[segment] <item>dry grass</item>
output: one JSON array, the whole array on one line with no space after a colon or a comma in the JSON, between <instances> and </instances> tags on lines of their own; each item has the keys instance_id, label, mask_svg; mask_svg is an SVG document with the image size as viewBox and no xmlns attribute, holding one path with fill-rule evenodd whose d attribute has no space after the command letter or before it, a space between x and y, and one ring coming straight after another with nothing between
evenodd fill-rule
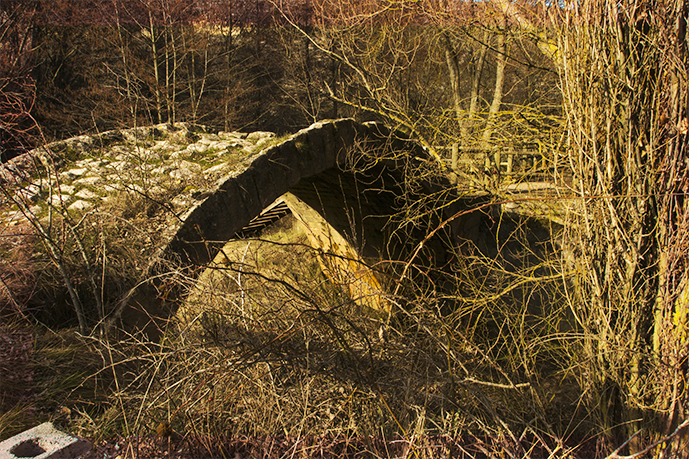
<instances>
[{"instance_id":1,"label":"dry grass","mask_svg":"<svg viewBox=\"0 0 689 459\"><path fill-rule=\"evenodd\" d=\"M158 323L166 332L154 341L139 333L107 338L98 335L78 337L68 327L54 331L39 327L34 352L33 421L52 420L67 429L100 442L120 435L134 452L165 446L153 440L159 432L213 455L213 438L243 450L263 447L306 457L320 447L351 454L373 451L382 458L414 453L422 457L471 447L477 456L502 449L514 457L543 455L563 458L593 430L582 410L571 363L580 346L565 308L557 242L544 223L496 213L483 234L484 243L471 252L451 254L440 267L425 259L410 262L407 279L399 283L390 276L387 300L394 307L390 318L361 308L322 274L316 252L289 219L257 238L237 241L224 248L225 260L220 260L198 280L178 278L180 270L169 267L176 282L189 282L190 293L176 317ZM98 273L105 312L138 276L155 241L155 225L165 218L166 207L141 195L125 194L98 212L84 214L77 232ZM89 272L74 249L63 259L83 300L90 297ZM34 259L44 289L60 285L56 270L39 257ZM44 309L43 322L69 316L69 304L55 297L55 307ZM15 431L19 425L10 414L2 422ZM97 322L99 312L90 305L90 320ZM55 224L56 235L64 225Z\"/></svg>"},{"instance_id":2,"label":"dry grass","mask_svg":"<svg viewBox=\"0 0 689 459\"><path fill-rule=\"evenodd\" d=\"M422 257L409 261L404 281L395 278L402 270L391 269L386 300L394 307L390 317L364 310L322 274L316 252L289 219L257 238L236 241L224 248L225 260L220 259L198 280L180 278L182 270L169 266L174 282L188 283L190 293L176 316L157 323L165 331L158 340L133 332L117 337L77 336L71 328L36 328L31 403L13 405L0 421L3 433L46 419L97 442L120 436L130 458L166 448L196 457L264 450L276 456L308 457L322 448L341 455L440 457L453 451L471 458L503 453L506 457L592 457L585 440L601 431L585 407L580 389L585 382L587 365L581 363L586 341L572 318L567 298L568 278L562 272L558 227L547 222L492 212L478 247L444 257L441 265ZM83 265L83 256L68 243L62 260L83 300L99 293L104 311L87 302L94 325L139 276L155 244L156 232L166 217L166 196L122 195L105 208L82 215L78 222L57 214L52 227L57 240L80 240L95 270ZM39 256L31 261L44 289L60 290L56 268ZM38 316L45 323L69 316L69 303L58 298ZM400 229L399 238L415 241L424 228L418 217L413 238ZM409 208L423 216L434 208L430 200ZM95 271L101 286L94 292L89 283ZM22 418L26 405L34 417Z\"/></svg>"},{"instance_id":3,"label":"dry grass","mask_svg":"<svg viewBox=\"0 0 689 459\"><path fill-rule=\"evenodd\" d=\"M445 452L467 450L466 457L479 457L500 450L512 457L564 457L581 443L589 431L583 424L569 362L576 349L575 338L565 324L566 314L558 304L562 279L552 275L556 267L555 247L547 243L548 232L536 222L513 220L504 215L488 232L493 237L476 256L455 257L449 266L419 267L403 288L404 296L388 296L395 309L390 319L362 310L321 273L315 252L289 219L259 238L237 241L223 249L228 258L202 276L177 316L166 322L163 338L154 342L137 333L110 340L96 336L76 338L71 331L44 332L36 347L36 419L51 419L70 430L98 441L122 435L121 443L144 457L151 448L166 449L164 440L151 440L161 432L190 457L242 451L269 451L269 457L308 457L323 447L334 455L350 455L442 457Z\"/></svg>"},{"instance_id":4,"label":"dry grass","mask_svg":"<svg viewBox=\"0 0 689 459\"><path fill-rule=\"evenodd\" d=\"M378 454L390 458L413 443L421 450L481 445L474 451L502 449L517 457L550 451L557 457L566 457L565 451L580 444L586 433L576 409L577 393L567 370L574 337L563 326L563 311L547 301L557 296L557 281L548 276L541 260L526 271L515 271L519 264L544 253L515 242L534 230L505 220L493 246L498 254L463 258L444 282L456 284L460 297L430 291L428 285L408 285L404 291L426 292L424 296L388 298L397 307L391 321L364 312L321 274L314 252L288 221L278 232L257 239L238 241L224 249L229 259L204 275L178 316L168 322L165 336L156 343L135 334L116 342L93 339L86 344L105 362L98 374L109 380L109 392L95 410L72 424L87 436L101 438L108 432L117 432L138 438L158 431L186 441L211 442L203 439L244 438L253 448L260 437L282 454L295 447L303 457L325 445L336 450L346 443L356 452L377 442ZM439 270L425 277L437 281L443 273ZM383 443L392 448L382 455Z\"/></svg>"}]
</instances>

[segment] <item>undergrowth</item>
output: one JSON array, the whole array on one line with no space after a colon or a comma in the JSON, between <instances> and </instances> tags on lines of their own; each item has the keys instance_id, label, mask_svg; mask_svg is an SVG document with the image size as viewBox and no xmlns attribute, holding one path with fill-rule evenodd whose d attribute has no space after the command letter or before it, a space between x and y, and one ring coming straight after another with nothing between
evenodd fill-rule
<instances>
[{"instance_id":1,"label":"undergrowth","mask_svg":"<svg viewBox=\"0 0 689 459\"><path fill-rule=\"evenodd\" d=\"M506 217L488 232L495 238L482 252L458 254L450 266L427 269L403 290L418 295L386 298L394 307L390 317L365 312L319 270L318 252L309 246L296 221L289 215L268 234L229 243L194 287L176 316L160 323L165 332L157 342L136 331L115 339L97 335L78 338L68 331L46 333L35 350L37 362L57 362L59 372L37 365L39 418L52 419L76 433L101 441L116 435L137 436L163 435L174 438L265 438L278 435L288 439L321 438L347 439L354 444L368 437L404 442L408 453L428 450L430 441L458 441L491 450L501 449L517 457L542 454L563 457L580 447L592 428L578 409L579 401L572 359L578 345L561 298L562 278L556 274L556 248L544 239L550 234L536 222ZM433 284L453 285L440 292ZM540 230L542 239L532 240Z\"/></svg>"},{"instance_id":2,"label":"undergrowth","mask_svg":"<svg viewBox=\"0 0 689 459\"><path fill-rule=\"evenodd\" d=\"M31 416L21 418L11 410L3 416L1 432L13 432L36 421L51 420L66 429L99 442L119 436L130 438L284 438L296 444L303 438L330 438L366 446L366 438L404 444L408 455L429 449L433 440L460 445L471 443L479 455L501 450L517 457L537 455L562 457L586 447L585 441L596 428L581 408L577 362L581 341L569 315L565 289L568 279L561 273L558 230L533 219L498 213L488 215L479 245L432 257L388 262L376 261L376 267L388 265L385 297L390 313L366 309L324 274L319 261L322 251L312 248L296 220L289 216L259 236L230 242L198 280L182 267L169 264L170 283L183 284L189 293L173 315L153 318L161 333L154 337L133 329L108 334L99 326L150 265L162 230L171 216L170 201L176 190L163 190L159 194L123 192L96 211L56 214L47 226L51 244L59 249L60 259L33 254L31 272L36 278L39 292L17 309L32 312L27 318L34 335ZM65 269L85 310L89 328L76 333L71 306L60 284L65 275L57 268ZM424 203L415 209L414 238L397 231L397 240L410 242L404 253L412 253L421 239L437 249L443 245L423 239Z\"/></svg>"}]
</instances>

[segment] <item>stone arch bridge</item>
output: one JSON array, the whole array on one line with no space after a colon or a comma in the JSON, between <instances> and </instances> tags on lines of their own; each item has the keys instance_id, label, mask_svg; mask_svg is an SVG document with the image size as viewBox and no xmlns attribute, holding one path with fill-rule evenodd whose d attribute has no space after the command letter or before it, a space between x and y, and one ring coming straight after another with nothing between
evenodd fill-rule
<instances>
[{"instance_id":1,"label":"stone arch bridge","mask_svg":"<svg viewBox=\"0 0 689 459\"><path fill-rule=\"evenodd\" d=\"M161 253L151 265L147 276L160 280L161 260L175 260L192 276L197 276L201 268L208 265L228 240L254 234L290 211L305 228L310 242L322 254L321 265L331 280L346 285L353 300L373 309L387 309L378 274L371 271L368 261L405 257L404 246L416 245L424 236L431 219L451 219L450 235L456 243L477 238L482 212L467 212L455 217L464 210L474 209L487 201L487 196L458 193L439 172L412 184L409 180L409 171L419 171L433 161L420 145L378 123L358 123L350 118L317 123L266 149L248 164L221 179L205 198L182 216L179 224L165 235ZM128 318L142 312L148 317L174 314L186 291L177 284L157 280L147 282L131 292L114 314L110 324L121 317L126 327ZM411 189L417 198L430 198L437 209L435 216L415 222L419 240L401 240L396 229L405 221L397 212ZM125 307L133 311L121 314ZM396 237L398 243L390 244Z\"/></svg>"}]
</instances>

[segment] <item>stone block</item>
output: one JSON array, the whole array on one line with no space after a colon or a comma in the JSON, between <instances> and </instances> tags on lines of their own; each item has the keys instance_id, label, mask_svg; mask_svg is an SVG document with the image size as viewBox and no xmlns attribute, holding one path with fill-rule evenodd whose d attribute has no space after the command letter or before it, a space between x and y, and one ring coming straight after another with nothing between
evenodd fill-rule
<instances>
[{"instance_id":1,"label":"stone block","mask_svg":"<svg viewBox=\"0 0 689 459\"><path fill-rule=\"evenodd\" d=\"M295 185L302 178L300 170L300 159L298 156L298 152L291 142L286 142L272 148L266 152L265 159L280 169L285 178L288 189Z\"/></svg>"},{"instance_id":2,"label":"stone block","mask_svg":"<svg viewBox=\"0 0 689 459\"><path fill-rule=\"evenodd\" d=\"M23 432L0 443L0 459L16 459L23 458L46 459L71 459L88 458L93 446L87 441L57 430L52 423L48 422Z\"/></svg>"},{"instance_id":3,"label":"stone block","mask_svg":"<svg viewBox=\"0 0 689 459\"><path fill-rule=\"evenodd\" d=\"M228 239L230 237L253 218L252 212L247 206L242 198L243 192L240 188L234 177L226 181L220 186L218 191L214 196L216 200L213 204L213 208L217 209L216 217L220 220L220 225L227 227L228 235Z\"/></svg>"},{"instance_id":4,"label":"stone block","mask_svg":"<svg viewBox=\"0 0 689 459\"><path fill-rule=\"evenodd\" d=\"M357 132L355 128L355 122L351 119L342 119L336 121L333 125L333 143L335 160L336 164L345 164L348 156L351 152L350 150L359 139L357 137Z\"/></svg>"},{"instance_id":5,"label":"stone block","mask_svg":"<svg viewBox=\"0 0 689 459\"><path fill-rule=\"evenodd\" d=\"M235 178L234 183L237 187L238 197L242 202L249 215L250 219L259 214L264 207L270 203L270 201L262 202L257 187L260 185L256 183L256 170L251 168Z\"/></svg>"},{"instance_id":6,"label":"stone block","mask_svg":"<svg viewBox=\"0 0 689 459\"><path fill-rule=\"evenodd\" d=\"M307 158L298 147L297 142L293 141L299 137L295 136L290 141L284 142L268 152L267 156L270 161L274 161L282 166L286 173L288 182L292 185L298 183L301 178L309 175L310 170ZM304 147L303 136L302 136L298 146Z\"/></svg>"},{"instance_id":7,"label":"stone block","mask_svg":"<svg viewBox=\"0 0 689 459\"><path fill-rule=\"evenodd\" d=\"M270 156L266 155L254 161L246 173L253 173L261 203L264 206L270 204L277 198L298 182L300 178L296 169L290 166L289 158L279 156L280 150L276 150Z\"/></svg>"},{"instance_id":8,"label":"stone block","mask_svg":"<svg viewBox=\"0 0 689 459\"><path fill-rule=\"evenodd\" d=\"M319 173L335 166L336 166L336 142L334 129L331 123L316 128L309 129L307 133L309 146L307 154L309 161L312 165L314 174Z\"/></svg>"}]
</instances>

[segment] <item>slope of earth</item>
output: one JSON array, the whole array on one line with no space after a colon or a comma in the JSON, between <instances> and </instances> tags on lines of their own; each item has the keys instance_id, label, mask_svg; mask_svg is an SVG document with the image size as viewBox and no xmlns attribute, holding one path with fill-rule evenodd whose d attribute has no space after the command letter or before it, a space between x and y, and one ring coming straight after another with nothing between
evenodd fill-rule
<instances>
[{"instance_id":1,"label":"slope of earth","mask_svg":"<svg viewBox=\"0 0 689 459\"><path fill-rule=\"evenodd\" d=\"M108 300L116 297L142 272L161 242L189 208L205 197L219 179L237 168L242 169L265 147L278 140L269 132L237 133L211 133L179 123L174 126L164 125L106 132L96 136L82 136L44 146L2 165L0 172L0 237L16 246L3 251L7 256L1 257L3 276L2 302L16 309L17 303L27 303L26 290L30 290L31 306L49 315L47 322L60 322L85 299L79 297L82 284L93 290L99 283L102 297L89 300L96 303L100 321L106 314ZM21 262L15 259L17 253L31 254ZM23 233L26 241L22 249L16 244ZM100 282L94 281L96 266L100 268ZM34 285L28 287L21 279L30 279Z\"/></svg>"}]
</instances>

